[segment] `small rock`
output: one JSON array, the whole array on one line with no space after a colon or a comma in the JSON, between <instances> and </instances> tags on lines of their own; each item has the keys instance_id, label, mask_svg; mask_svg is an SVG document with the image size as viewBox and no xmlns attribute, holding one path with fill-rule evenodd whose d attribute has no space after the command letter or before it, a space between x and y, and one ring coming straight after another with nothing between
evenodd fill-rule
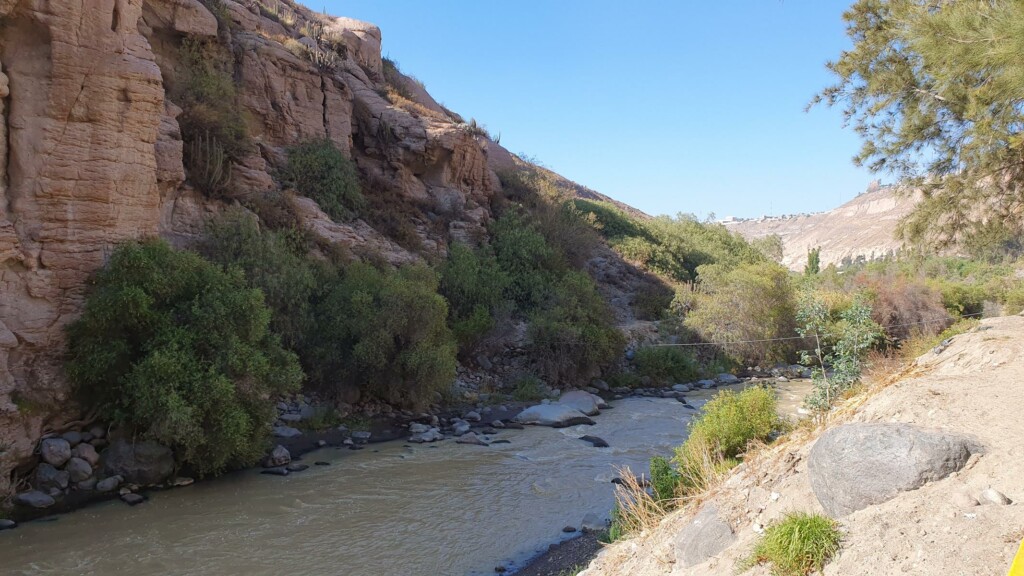
<instances>
[{"instance_id":1,"label":"small rock","mask_svg":"<svg viewBox=\"0 0 1024 576\"><path fill-rule=\"evenodd\" d=\"M94 467L98 464L100 458L98 453L93 445L86 443L81 443L72 450L72 454L74 458L79 458L85 461Z\"/></svg>"},{"instance_id":2,"label":"small rock","mask_svg":"<svg viewBox=\"0 0 1024 576\"><path fill-rule=\"evenodd\" d=\"M371 432L367 431L355 431L351 433L352 439L357 442L362 443L366 443L372 436Z\"/></svg>"},{"instance_id":3,"label":"small rock","mask_svg":"<svg viewBox=\"0 0 1024 576\"><path fill-rule=\"evenodd\" d=\"M81 435L81 442L83 443L87 443L91 442L94 438L94 437L91 433L87 432L83 432Z\"/></svg>"},{"instance_id":4,"label":"small rock","mask_svg":"<svg viewBox=\"0 0 1024 576\"><path fill-rule=\"evenodd\" d=\"M496 566L493 570L497 573L505 573L507 569L503 566Z\"/></svg>"},{"instance_id":5,"label":"small rock","mask_svg":"<svg viewBox=\"0 0 1024 576\"><path fill-rule=\"evenodd\" d=\"M17 523L14 521L6 519L0 519L0 531L5 530L12 529L17 527Z\"/></svg>"},{"instance_id":6,"label":"small rock","mask_svg":"<svg viewBox=\"0 0 1024 576\"><path fill-rule=\"evenodd\" d=\"M628 360L632 361L635 357L635 350L631 349L625 351L625 358Z\"/></svg>"},{"instance_id":7,"label":"small rock","mask_svg":"<svg viewBox=\"0 0 1024 576\"><path fill-rule=\"evenodd\" d=\"M498 439L500 440L495 440L490 443L492 444L510 444L511 442L510 440L504 439Z\"/></svg>"},{"instance_id":8,"label":"small rock","mask_svg":"<svg viewBox=\"0 0 1024 576\"><path fill-rule=\"evenodd\" d=\"M93 436L94 439L102 439L106 437L106 429L100 426L93 426L88 432Z\"/></svg>"},{"instance_id":9,"label":"small rock","mask_svg":"<svg viewBox=\"0 0 1024 576\"><path fill-rule=\"evenodd\" d=\"M784 382L782 383L789 382L789 379L784 376L780 376L775 379L779 382Z\"/></svg>"},{"instance_id":10,"label":"small rock","mask_svg":"<svg viewBox=\"0 0 1024 576\"><path fill-rule=\"evenodd\" d=\"M293 427L287 426L275 426L273 429L273 436L280 438L292 438L303 435L301 431Z\"/></svg>"},{"instance_id":11,"label":"small rock","mask_svg":"<svg viewBox=\"0 0 1024 576\"><path fill-rule=\"evenodd\" d=\"M315 467L316 466L328 466L332 465L328 462L324 461L318 461L314 462Z\"/></svg>"},{"instance_id":12,"label":"small rock","mask_svg":"<svg viewBox=\"0 0 1024 576\"><path fill-rule=\"evenodd\" d=\"M72 448L83 442L82 433L78 431L68 431L61 435L61 438L67 441Z\"/></svg>"},{"instance_id":13,"label":"small rock","mask_svg":"<svg viewBox=\"0 0 1024 576\"><path fill-rule=\"evenodd\" d=\"M488 446L489 442L483 438L472 432L470 432L456 439L456 443L461 444L467 444L483 446Z\"/></svg>"},{"instance_id":14,"label":"small rock","mask_svg":"<svg viewBox=\"0 0 1024 576\"><path fill-rule=\"evenodd\" d=\"M289 470L284 467L276 467L262 470L261 474L269 475L286 476L289 474Z\"/></svg>"},{"instance_id":15,"label":"small rock","mask_svg":"<svg viewBox=\"0 0 1024 576\"><path fill-rule=\"evenodd\" d=\"M409 432L412 434L421 434L430 431L432 427L418 422L414 422L409 425Z\"/></svg>"},{"instance_id":16,"label":"small rock","mask_svg":"<svg viewBox=\"0 0 1024 576\"><path fill-rule=\"evenodd\" d=\"M602 380L598 379L591 382L591 386L597 390L607 392L610 388L608 384Z\"/></svg>"},{"instance_id":17,"label":"small rock","mask_svg":"<svg viewBox=\"0 0 1024 576\"><path fill-rule=\"evenodd\" d=\"M978 506L979 502L974 497L967 493L962 491L953 494L952 499L952 503L957 507L963 509L967 509Z\"/></svg>"},{"instance_id":18,"label":"small rock","mask_svg":"<svg viewBox=\"0 0 1024 576\"><path fill-rule=\"evenodd\" d=\"M470 411L463 416L463 419L469 422L481 422L481 417L479 413L475 411Z\"/></svg>"},{"instance_id":19,"label":"small rock","mask_svg":"<svg viewBox=\"0 0 1024 576\"><path fill-rule=\"evenodd\" d=\"M709 389L715 386L716 382L713 380L706 379L704 380L697 381L697 385L704 389Z\"/></svg>"},{"instance_id":20,"label":"small rock","mask_svg":"<svg viewBox=\"0 0 1024 576\"><path fill-rule=\"evenodd\" d=\"M110 492L116 489L124 479L120 475L115 475L99 481L96 485L96 490L100 492Z\"/></svg>"},{"instance_id":21,"label":"small rock","mask_svg":"<svg viewBox=\"0 0 1024 576\"><path fill-rule=\"evenodd\" d=\"M38 489L45 492L51 491L52 489L63 490L68 487L70 476L69 472L64 470L58 470L53 466L45 462L38 465L35 471L33 485Z\"/></svg>"},{"instance_id":22,"label":"small rock","mask_svg":"<svg viewBox=\"0 0 1024 576\"><path fill-rule=\"evenodd\" d=\"M495 420L491 422L491 427L498 429L502 429L505 428L505 424L500 420Z\"/></svg>"},{"instance_id":23,"label":"small rock","mask_svg":"<svg viewBox=\"0 0 1024 576\"><path fill-rule=\"evenodd\" d=\"M191 485L194 483L194 479L189 477L175 477L171 483L172 487L183 487Z\"/></svg>"},{"instance_id":24,"label":"small rock","mask_svg":"<svg viewBox=\"0 0 1024 576\"><path fill-rule=\"evenodd\" d=\"M98 482L97 478L91 477L86 479L79 482L75 485L78 490L86 491L90 491L94 490Z\"/></svg>"},{"instance_id":25,"label":"small rock","mask_svg":"<svg viewBox=\"0 0 1024 576\"><path fill-rule=\"evenodd\" d=\"M573 533L577 531L577 530L574 526L570 526L566 525L568 526L563 527L562 532L565 533Z\"/></svg>"},{"instance_id":26,"label":"small rock","mask_svg":"<svg viewBox=\"0 0 1024 576\"><path fill-rule=\"evenodd\" d=\"M471 427L469 423L462 421L457 421L452 427L454 435L458 437L466 434L470 432Z\"/></svg>"},{"instance_id":27,"label":"small rock","mask_svg":"<svg viewBox=\"0 0 1024 576\"><path fill-rule=\"evenodd\" d=\"M321 448L328 446L326 441L321 439L316 442L316 445Z\"/></svg>"},{"instance_id":28,"label":"small rock","mask_svg":"<svg viewBox=\"0 0 1024 576\"><path fill-rule=\"evenodd\" d=\"M353 446L354 444L353 440L349 438L345 438L347 439L343 440L342 444L346 446Z\"/></svg>"},{"instance_id":29,"label":"small rock","mask_svg":"<svg viewBox=\"0 0 1024 576\"><path fill-rule=\"evenodd\" d=\"M126 486L121 488L118 492L120 496L124 496L133 493L133 490L131 486Z\"/></svg>"},{"instance_id":30,"label":"small rock","mask_svg":"<svg viewBox=\"0 0 1024 576\"><path fill-rule=\"evenodd\" d=\"M71 447L68 441L62 438L50 438L42 440L40 444L40 455L43 461L57 468L62 467L71 457Z\"/></svg>"},{"instance_id":31,"label":"small rock","mask_svg":"<svg viewBox=\"0 0 1024 576\"><path fill-rule=\"evenodd\" d=\"M600 448L604 448L609 447L609 444L604 440L598 437L589 435L585 435L579 439L591 443L593 447Z\"/></svg>"},{"instance_id":32,"label":"small rock","mask_svg":"<svg viewBox=\"0 0 1024 576\"><path fill-rule=\"evenodd\" d=\"M46 508L54 505L56 502L53 497L38 490L28 491L16 495L14 500L16 504L34 508Z\"/></svg>"},{"instance_id":33,"label":"small rock","mask_svg":"<svg viewBox=\"0 0 1024 576\"><path fill-rule=\"evenodd\" d=\"M278 402L276 406L279 411L282 412L287 412L289 408L288 404L287 404L283 402Z\"/></svg>"},{"instance_id":34,"label":"small rock","mask_svg":"<svg viewBox=\"0 0 1024 576\"><path fill-rule=\"evenodd\" d=\"M979 500L983 500L993 504L1002 505L1008 505L1012 503L1010 499L1000 492L992 488L989 488L981 493Z\"/></svg>"},{"instance_id":35,"label":"small rock","mask_svg":"<svg viewBox=\"0 0 1024 576\"><path fill-rule=\"evenodd\" d=\"M121 500L130 506L135 506L142 503L146 501L146 497L142 495L133 493L129 493L127 494L122 494L120 497Z\"/></svg>"},{"instance_id":36,"label":"small rock","mask_svg":"<svg viewBox=\"0 0 1024 576\"><path fill-rule=\"evenodd\" d=\"M444 434L440 432L437 428L429 428L427 431L417 434L411 436L408 441L414 443L426 443L439 441L444 439Z\"/></svg>"},{"instance_id":37,"label":"small rock","mask_svg":"<svg viewBox=\"0 0 1024 576\"><path fill-rule=\"evenodd\" d=\"M305 464L293 464L286 465L286 469L290 472L301 472L306 470L310 467Z\"/></svg>"},{"instance_id":38,"label":"small rock","mask_svg":"<svg viewBox=\"0 0 1024 576\"><path fill-rule=\"evenodd\" d=\"M299 414L288 413L280 415L279 419L284 422L290 423L294 423L299 422L303 420L303 417Z\"/></svg>"},{"instance_id":39,"label":"small rock","mask_svg":"<svg viewBox=\"0 0 1024 576\"><path fill-rule=\"evenodd\" d=\"M676 384L672 386L672 390L676 392L682 392L684 393L690 391L690 387L684 384Z\"/></svg>"},{"instance_id":40,"label":"small rock","mask_svg":"<svg viewBox=\"0 0 1024 576\"><path fill-rule=\"evenodd\" d=\"M292 460L290 453L286 448L278 444L264 459L263 464L264 468L275 468L289 464Z\"/></svg>"},{"instance_id":41,"label":"small rock","mask_svg":"<svg viewBox=\"0 0 1024 576\"><path fill-rule=\"evenodd\" d=\"M72 482L80 482L92 476L93 472L92 466L84 459L73 457L68 462L66 469Z\"/></svg>"}]
</instances>

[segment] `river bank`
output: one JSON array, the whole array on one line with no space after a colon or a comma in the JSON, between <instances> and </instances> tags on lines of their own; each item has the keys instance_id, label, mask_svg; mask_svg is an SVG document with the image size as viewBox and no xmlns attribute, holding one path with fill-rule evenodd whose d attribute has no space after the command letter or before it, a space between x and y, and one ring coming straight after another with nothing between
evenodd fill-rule
<instances>
[{"instance_id":1,"label":"river bank","mask_svg":"<svg viewBox=\"0 0 1024 576\"><path fill-rule=\"evenodd\" d=\"M276 543L303 537L322 543L343 541L346 551L333 556L336 562L375 574L368 565L394 555L396 549L408 550L412 558L437 550L436 538L448 543L449 558L438 560L434 574L492 573L497 565L513 570L564 537L561 526L578 526L587 513L605 517L612 505L615 465L643 469L652 451L666 454L685 438L685 425L693 412L675 398L656 398L652 394L611 401L615 408L595 418L596 425L554 429L528 426L525 430L498 430L490 447L456 444L455 440L419 445L398 441L374 443L353 449L344 445L319 447L319 441L335 443L344 436L292 438L288 445L309 469L283 478L261 475L259 469L244 470L175 490L149 492L150 501L135 510L116 502L97 503L51 522L32 522L0 535L0 549L5 557L40 562L38 542L68 537L68 557L42 555L43 565L66 567L77 545L103 567L103 554L124 558L121 551L108 550L102 554L87 540L93 524L130 526L139 533L156 534L187 547L199 533L215 540L231 541L246 528L242 518L253 520L252 531ZM382 537L388 546L371 546L377 556L362 558L351 548ZM690 392L688 401L698 407L716 391ZM598 448L580 439L589 434L608 440L611 448ZM111 537L134 543L133 534L119 531ZM147 541L161 556L160 539ZM174 566L150 574L176 573ZM394 514L386 514L381 506L385 500ZM508 406L507 419L521 406ZM310 572L326 567L313 561ZM236 573L226 563L223 574ZM113 573L96 568L91 574ZM42 574L27 568L23 574ZM494 510L503 510L495 522Z\"/></svg>"}]
</instances>

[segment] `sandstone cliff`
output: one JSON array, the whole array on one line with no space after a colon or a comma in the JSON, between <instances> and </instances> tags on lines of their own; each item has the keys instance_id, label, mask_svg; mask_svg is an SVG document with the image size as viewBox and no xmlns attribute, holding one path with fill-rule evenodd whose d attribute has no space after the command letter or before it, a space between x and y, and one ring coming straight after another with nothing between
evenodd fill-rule
<instances>
[{"instance_id":1,"label":"sandstone cliff","mask_svg":"<svg viewBox=\"0 0 1024 576\"><path fill-rule=\"evenodd\" d=\"M868 260L900 250L902 243L896 236L896 228L900 219L909 213L917 199L898 196L893 188L883 187L860 195L839 207L828 212L777 217L768 217L724 223L729 229L751 240L775 234L782 238L784 250L782 264L793 270L802 270L805 264L808 250L820 246L821 267L840 263L846 258L854 260L861 256Z\"/></svg>"},{"instance_id":2,"label":"sandstone cliff","mask_svg":"<svg viewBox=\"0 0 1024 576\"><path fill-rule=\"evenodd\" d=\"M477 241L486 235L490 198L502 186L495 172L520 162L483 133L434 101L418 82L402 75L381 58L381 31L372 24L315 13L288 0L261 3L247 0L0 0L0 494L16 475L17 467L29 463L38 438L46 432L63 430L82 417L60 368L65 326L79 314L89 275L102 265L118 242L156 234L184 247L199 237L207 220L228 205L282 187L277 175L288 146L314 139L328 139L353 159L381 195L419 208L398 218L417 235L416 250L401 246L386 230L364 221L334 222L310 199L295 196L292 208L302 225L324 243L340 245L356 254L373 253L395 264L443 255L450 241ZM179 120L182 110L170 90L182 67L180 48L186 39L208 39L226 48L233 59L233 80L251 144L232 164L230 182L219 198L201 194L190 182Z\"/></svg>"}]
</instances>

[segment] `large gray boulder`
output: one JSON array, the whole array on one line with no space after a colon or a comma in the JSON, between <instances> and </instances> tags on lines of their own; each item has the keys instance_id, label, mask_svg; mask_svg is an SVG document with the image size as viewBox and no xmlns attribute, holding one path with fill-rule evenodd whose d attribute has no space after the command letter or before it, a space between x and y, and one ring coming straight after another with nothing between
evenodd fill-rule
<instances>
[{"instance_id":1,"label":"large gray boulder","mask_svg":"<svg viewBox=\"0 0 1024 576\"><path fill-rule=\"evenodd\" d=\"M558 399L557 403L568 406L578 411L587 416L593 416L599 414L600 403L603 403L599 397L586 391L574 390L562 394Z\"/></svg>"},{"instance_id":2,"label":"large gray boulder","mask_svg":"<svg viewBox=\"0 0 1024 576\"><path fill-rule=\"evenodd\" d=\"M675 550L676 562L688 568L702 563L719 554L731 545L736 539L732 527L720 516L716 507L709 503L680 531L675 540Z\"/></svg>"},{"instance_id":3,"label":"large gray boulder","mask_svg":"<svg viewBox=\"0 0 1024 576\"><path fill-rule=\"evenodd\" d=\"M22 506L37 508L46 508L55 505L54 498L40 491L34 490L28 492L24 492L16 495L14 499L15 503Z\"/></svg>"},{"instance_id":4,"label":"large gray boulder","mask_svg":"<svg viewBox=\"0 0 1024 576\"><path fill-rule=\"evenodd\" d=\"M35 471L33 484L39 491L48 492L52 489L63 490L67 489L70 478L69 471L58 470L53 466L45 462L38 465Z\"/></svg>"},{"instance_id":5,"label":"large gray boulder","mask_svg":"<svg viewBox=\"0 0 1024 576\"><path fill-rule=\"evenodd\" d=\"M105 476L120 476L127 482L142 485L154 485L162 482L171 476L174 471L174 459L172 451L168 448L152 441L134 441L120 439L114 441L102 454Z\"/></svg>"},{"instance_id":6,"label":"large gray boulder","mask_svg":"<svg viewBox=\"0 0 1024 576\"><path fill-rule=\"evenodd\" d=\"M42 460L47 463L57 468L62 467L71 457L71 446L69 442L62 438L48 438L41 441L39 449Z\"/></svg>"},{"instance_id":7,"label":"large gray boulder","mask_svg":"<svg viewBox=\"0 0 1024 576\"><path fill-rule=\"evenodd\" d=\"M835 518L889 500L900 492L914 490L929 482L941 479L963 467L972 453L981 451L981 447L968 438L954 434L928 430L901 423L853 423L836 427L824 433L811 449L808 460L809 479L815 495L827 513Z\"/></svg>"},{"instance_id":8,"label":"large gray boulder","mask_svg":"<svg viewBox=\"0 0 1024 576\"><path fill-rule=\"evenodd\" d=\"M556 427L564 427L582 424L594 424L593 420L572 407L560 403L536 405L526 409L516 416L515 421L521 424L527 424Z\"/></svg>"}]
</instances>

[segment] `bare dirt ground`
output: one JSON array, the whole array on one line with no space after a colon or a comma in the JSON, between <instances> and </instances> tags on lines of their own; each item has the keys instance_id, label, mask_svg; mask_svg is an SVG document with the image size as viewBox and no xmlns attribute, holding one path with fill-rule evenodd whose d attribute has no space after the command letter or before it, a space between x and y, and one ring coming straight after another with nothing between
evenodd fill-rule
<instances>
[{"instance_id":1,"label":"bare dirt ground","mask_svg":"<svg viewBox=\"0 0 1024 576\"><path fill-rule=\"evenodd\" d=\"M844 536L841 552L825 569L825 575L1005 575L1024 534L1024 316L986 319L976 331L958 336L940 353L928 352L900 376L875 383L865 392L849 400L831 415L826 427L849 422L901 422L973 436L986 448L956 474L839 519ZM715 503L736 532L737 540L720 555L689 569L675 563L675 537L695 513L696 503L667 516L656 529L603 549L583 576L630 575L716 575L737 573L736 565L751 551L760 529L790 511L824 512L811 490L806 463L809 450L825 427L802 426L784 441L770 447L740 466L726 481L704 499ZM1014 501L1008 505L986 503L979 493L993 487ZM771 571L762 565L742 574L767 576ZM957 505L969 496L982 502L976 506Z\"/></svg>"}]
</instances>

